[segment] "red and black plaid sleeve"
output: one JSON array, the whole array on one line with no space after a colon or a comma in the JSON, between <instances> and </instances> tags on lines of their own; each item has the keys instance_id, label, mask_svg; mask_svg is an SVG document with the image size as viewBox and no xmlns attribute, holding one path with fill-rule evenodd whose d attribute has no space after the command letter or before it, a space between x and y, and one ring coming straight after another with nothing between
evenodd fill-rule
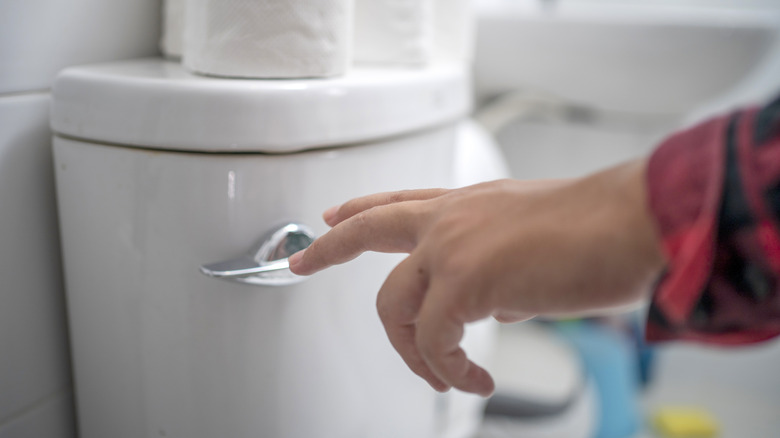
<instances>
[{"instance_id":1,"label":"red and black plaid sleeve","mask_svg":"<svg viewBox=\"0 0 780 438\"><path fill-rule=\"evenodd\" d=\"M650 341L686 339L719 344L746 344L768 339L780 334L780 97L762 108L749 108L715 119L674 135L661 144L651 157L648 166L648 189L650 206L663 239L663 246L669 263L656 288L649 311L646 334Z\"/></svg>"}]
</instances>

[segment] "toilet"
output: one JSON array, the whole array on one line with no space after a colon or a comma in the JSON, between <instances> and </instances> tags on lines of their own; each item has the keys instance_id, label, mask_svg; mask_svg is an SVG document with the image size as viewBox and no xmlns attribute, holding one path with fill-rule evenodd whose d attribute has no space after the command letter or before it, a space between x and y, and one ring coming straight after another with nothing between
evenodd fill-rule
<instances>
[{"instance_id":1,"label":"toilet","mask_svg":"<svg viewBox=\"0 0 780 438\"><path fill-rule=\"evenodd\" d=\"M453 438L473 436L480 422L484 399L456 391L439 395L406 367L389 343L375 311L375 295L385 277L404 256L371 253L308 278L297 277L286 270L286 257L328 230L320 215L326 208L367 193L425 187L451 187L507 176L493 144L458 143L458 132L479 130L463 122L471 107L468 75L463 69L441 66L415 70L356 69L340 79L236 80L195 76L174 62L151 58L68 68L54 81L52 113L53 147L80 436L84 438L218 437ZM495 325L488 321L468 327L464 348L478 364L491 357ZM480 166L466 166L457 154L464 150L481 157Z\"/></svg>"}]
</instances>

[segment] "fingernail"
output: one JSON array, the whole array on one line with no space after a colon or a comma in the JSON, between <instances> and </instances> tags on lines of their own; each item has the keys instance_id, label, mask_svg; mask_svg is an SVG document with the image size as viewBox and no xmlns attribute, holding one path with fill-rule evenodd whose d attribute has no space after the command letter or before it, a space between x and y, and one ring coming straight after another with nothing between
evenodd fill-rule
<instances>
[{"instance_id":1,"label":"fingernail","mask_svg":"<svg viewBox=\"0 0 780 438\"><path fill-rule=\"evenodd\" d=\"M441 382L429 382L435 391L442 393L446 393L447 392L452 388L451 386Z\"/></svg>"},{"instance_id":2,"label":"fingernail","mask_svg":"<svg viewBox=\"0 0 780 438\"><path fill-rule=\"evenodd\" d=\"M485 398L489 397L494 393L495 389L495 385L492 379L489 376L487 381L481 383L477 388L476 393Z\"/></svg>"},{"instance_id":3,"label":"fingernail","mask_svg":"<svg viewBox=\"0 0 780 438\"><path fill-rule=\"evenodd\" d=\"M328 208L323 214L323 219L324 219L326 223L330 224L330 222L334 219L335 219L337 213L340 207L340 205L339 205Z\"/></svg>"},{"instance_id":4,"label":"fingernail","mask_svg":"<svg viewBox=\"0 0 780 438\"><path fill-rule=\"evenodd\" d=\"M490 386L481 388L478 392L478 394L484 398L489 398L493 394L495 390L494 386Z\"/></svg>"},{"instance_id":5,"label":"fingernail","mask_svg":"<svg viewBox=\"0 0 780 438\"><path fill-rule=\"evenodd\" d=\"M291 269L296 266L300 263L303 257L305 250L302 250L295 253L288 258L288 262Z\"/></svg>"}]
</instances>

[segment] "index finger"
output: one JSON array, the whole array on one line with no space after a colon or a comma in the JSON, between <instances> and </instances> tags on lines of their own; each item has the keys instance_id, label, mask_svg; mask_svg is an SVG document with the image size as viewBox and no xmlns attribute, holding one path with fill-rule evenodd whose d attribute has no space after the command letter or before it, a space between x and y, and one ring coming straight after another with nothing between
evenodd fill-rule
<instances>
[{"instance_id":1,"label":"index finger","mask_svg":"<svg viewBox=\"0 0 780 438\"><path fill-rule=\"evenodd\" d=\"M377 206L357 214L342 222L317 239L306 249L289 257L290 270L297 275L310 275L327 267L349 261L367 251L374 251L390 253L409 252L416 246L418 219L407 201L396 204Z\"/></svg>"}]
</instances>

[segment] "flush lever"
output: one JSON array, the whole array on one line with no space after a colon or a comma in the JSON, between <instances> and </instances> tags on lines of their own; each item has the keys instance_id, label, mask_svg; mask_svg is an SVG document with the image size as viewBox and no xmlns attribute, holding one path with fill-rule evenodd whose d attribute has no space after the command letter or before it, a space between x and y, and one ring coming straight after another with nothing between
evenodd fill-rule
<instances>
[{"instance_id":1,"label":"flush lever","mask_svg":"<svg viewBox=\"0 0 780 438\"><path fill-rule=\"evenodd\" d=\"M292 273L289 269L288 256L308 247L316 238L312 230L302 224L290 223L267 234L256 248L243 256L227 261L202 265L199 270L206 276L255 285L270 286L290 285L302 281L306 278Z\"/></svg>"}]
</instances>

